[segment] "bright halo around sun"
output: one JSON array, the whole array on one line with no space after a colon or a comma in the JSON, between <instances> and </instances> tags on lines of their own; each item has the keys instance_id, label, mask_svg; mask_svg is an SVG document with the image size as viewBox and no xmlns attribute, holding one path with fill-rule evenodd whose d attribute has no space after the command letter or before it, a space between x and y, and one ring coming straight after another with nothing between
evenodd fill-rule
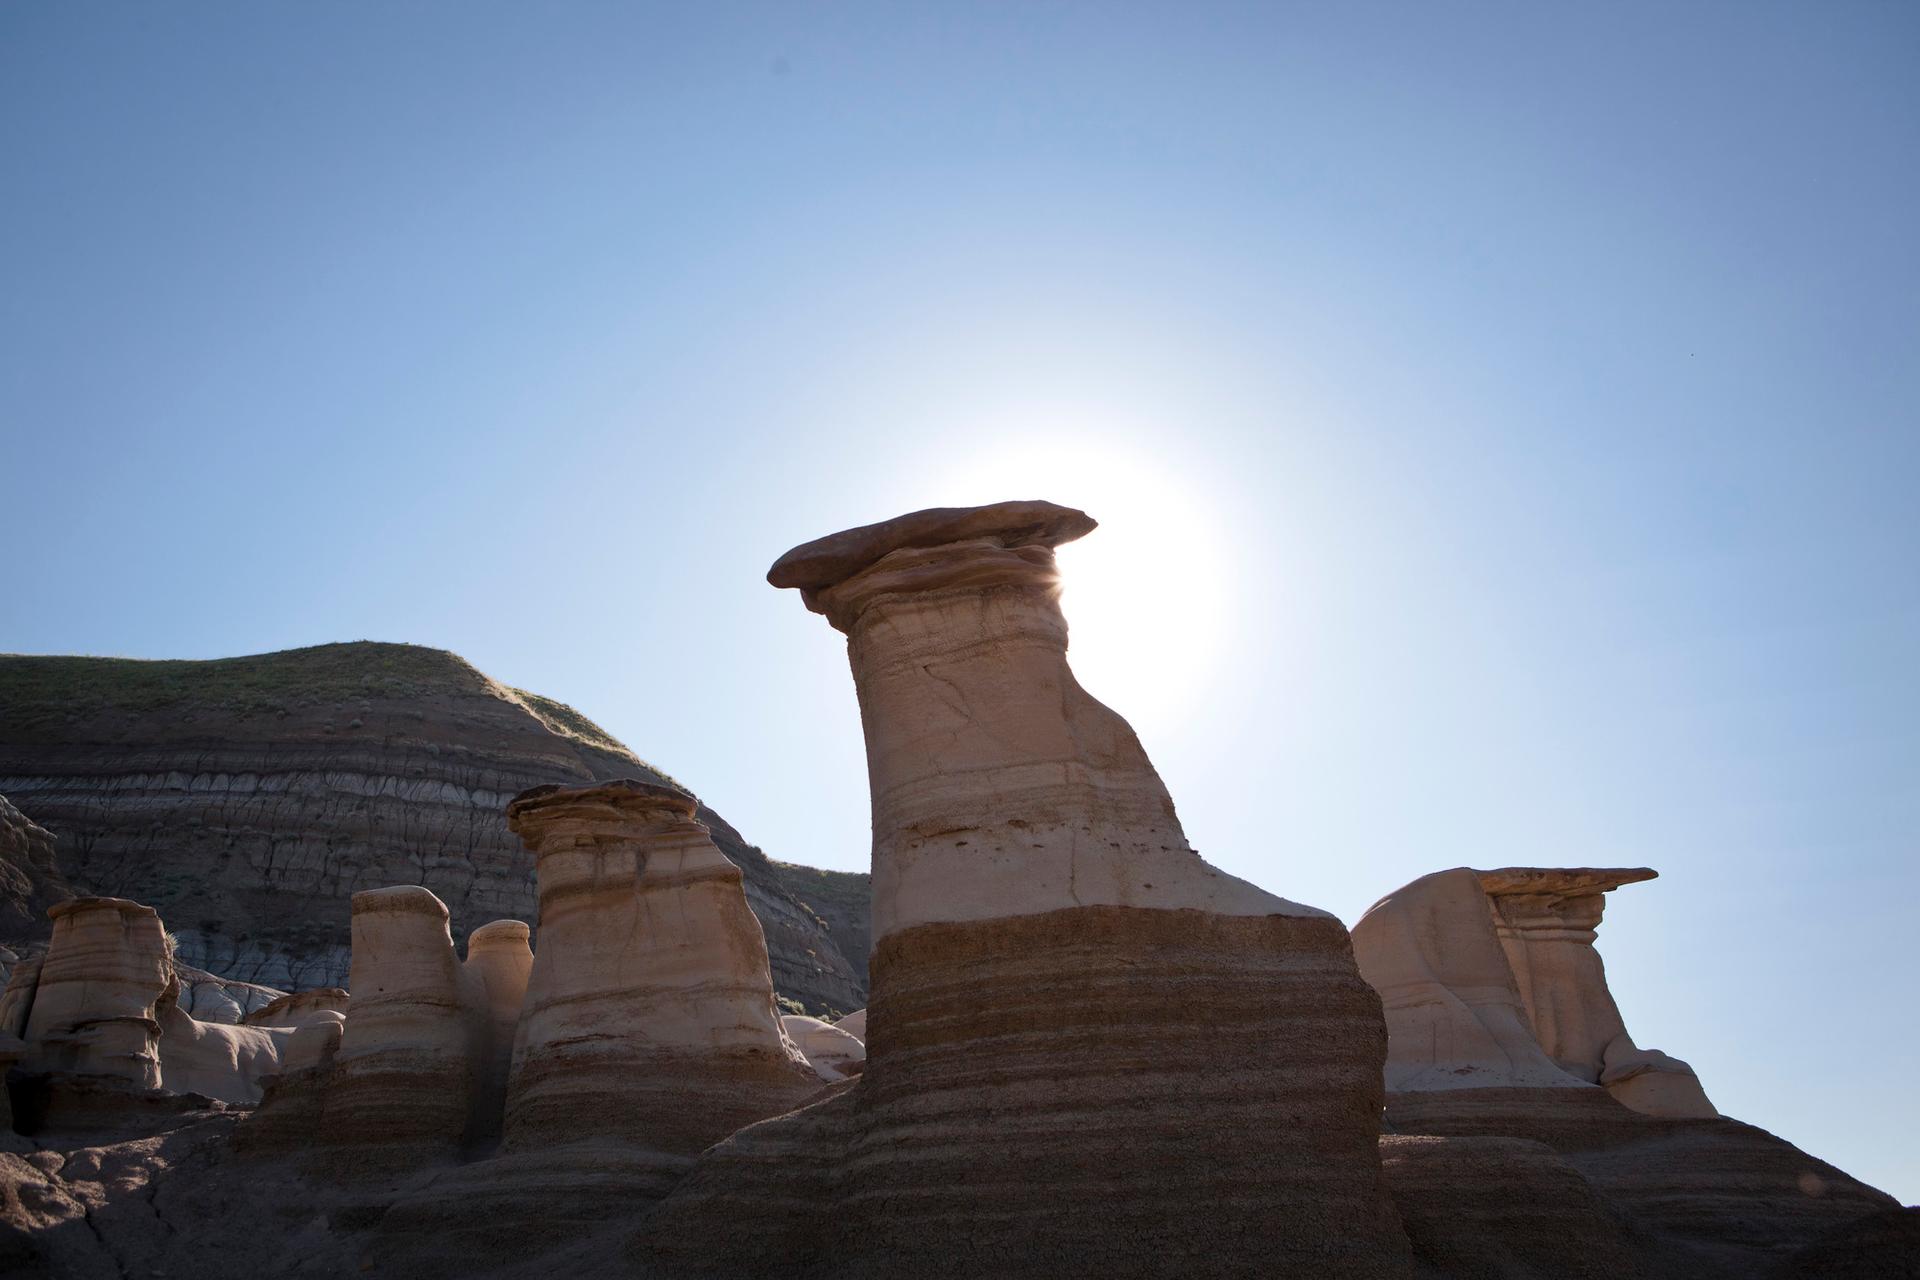
<instances>
[{"instance_id":1,"label":"bright halo around sun","mask_svg":"<svg viewBox=\"0 0 1920 1280\"><path fill-rule=\"evenodd\" d=\"M1083 539L1062 546L1057 555L1064 582L1062 605L1070 627L1070 663L1082 687L1139 726L1178 718L1212 675L1227 602L1226 545L1192 475L1183 473L1176 461L1098 440L1039 445L1017 436L977 454L943 482L941 505L966 505L1014 499L1043 499L1087 511L1101 526Z\"/></svg>"}]
</instances>

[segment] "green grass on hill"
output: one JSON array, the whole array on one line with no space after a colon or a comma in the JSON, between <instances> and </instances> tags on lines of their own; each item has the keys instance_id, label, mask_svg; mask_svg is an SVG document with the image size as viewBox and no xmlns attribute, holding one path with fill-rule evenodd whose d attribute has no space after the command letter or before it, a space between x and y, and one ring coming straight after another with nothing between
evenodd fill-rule
<instances>
[{"instance_id":1,"label":"green grass on hill","mask_svg":"<svg viewBox=\"0 0 1920 1280\"><path fill-rule=\"evenodd\" d=\"M209 660L152 660L75 656L0 655L0 726L15 730L106 712L145 713L178 707L218 710L238 715L268 714L304 705L335 703L364 697L403 698L457 695L497 697L520 704L554 732L611 754L638 761L630 750L581 713L560 702L497 683L452 652L417 645L364 641L328 644L259 655Z\"/></svg>"}]
</instances>

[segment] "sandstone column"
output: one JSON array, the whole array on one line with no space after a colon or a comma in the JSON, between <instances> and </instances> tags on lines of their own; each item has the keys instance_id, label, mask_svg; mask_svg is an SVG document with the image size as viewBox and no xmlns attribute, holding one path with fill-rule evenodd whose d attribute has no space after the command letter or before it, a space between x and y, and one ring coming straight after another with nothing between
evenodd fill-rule
<instances>
[{"instance_id":1,"label":"sandstone column","mask_svg":"<svg viewBox=\"0 0 1920 1280\"><path fill-rule=\"evenodd\" d=\"M172 974L169 948L160 919L152 908L119 898L81 897L59 902L48 910L54 929L33 993L24 1038L28 1045L25 1062L29 1069L109 1077L140 1088L157 1089L163 1085L156 1006L167 990Z\"/></svg>"},{"instance_id":2,"label":"sandstone column","mask_svg":"<svg viewBox=\"0 0 1920 1280\"><path fill-rule=\"evenodd\" d=\"M476 977L464 971L455 953L446 906L423 886L400 886L357 892L352 899L351 1003L324 1103L325 1118L319 1140L326 1146L354 1148L354 1168L400 1166L456 1157L466 1136L487 1017Z\"/></svg>"},{"instance_id":3,"label":"sandstone column","mask_svg":"<svg viewBox=\"0 0 1920 1280\"><path fill-rule=\"evenodd\" d=\"M1383 1191L1377 1145L1385 1037L1378 999L1357 974L1345 929L1329 914L1284 900L1208 866L1188 846L1169 796L1127 723L1079 687L1068 667L1053 548L1094 528L1086 514L1039 501L926 511L814 541L783 556L768 575L845 633L866 736L872 804L874 945L865 1074L839 1098L746 1131L716 1149L641 1235L636 1252L667 1250L671 1268L743 1275L804 1257L836 1275L1405 1275L1408 1247ZM741 1222L718 1254L700 1259L674 1246Z\"/></svg>"},{"instance_id":4,"label":"sandstone column","mask_svg":"<svg viewBox=\"0 0 1920 1280\"><path fill-rule=\"evenodd\" d=\"M541 942L525 997L507 1096L504 1148L516 1152L585 1140L622 1140L659 1157L666 1186L700 1150L744 1125L787 1109L818 1089L819 1081L780 1029L763 935L746 903L740 871L716 848L707 829L694 819L695 799L669 787L624 779L582 788L542 787L523 793L508 806L508 824L537 855Z\"/></svg>"},{"instance_id":5,"label":"sandstone column","mask_svg":"<svg viewBox=\"0 0 1920 1280\"><path fill-rule=\"evenodd\" d=\"M1651 1115L1708 1118L1718 1115L1691 1068L1685 1063L1657 1050L1642 1050L1634 1044L1607 984L1603 962L1594 944L1608 891L1658 876L1649 868L1504 868L1476 873L1491 903L1494 924L1541 1044L1558 1064L1577 1078L1604 1086L1623 1104Z\"/></svg>"},{"instance_id":6,"label":"sandstone column","mask_svg":"<svg viewBox=\"0 0 1920 1280\"><path fill-rule=\"evenodd\" d=\"M484 993L488 1015L487 1044L476 1083L469 1144L483 1147L498 1141L502 1127L506 1092L518 1023L533 964L529 926L520 920L497 920L476 929L468 936L466 967Z\"/></svg>"}]
</instances>

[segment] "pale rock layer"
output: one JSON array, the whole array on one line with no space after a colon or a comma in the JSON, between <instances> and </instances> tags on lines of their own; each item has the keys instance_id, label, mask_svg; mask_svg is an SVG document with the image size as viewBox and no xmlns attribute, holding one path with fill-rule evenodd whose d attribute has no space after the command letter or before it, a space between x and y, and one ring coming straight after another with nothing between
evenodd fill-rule
<instances>
[{"instance_id":1,"label":"pale rock layer","mask_svg":"<svg viewBox=\"0 0 1920 1280\"><path fill-rule=\"evenodd\" d=\"M824 1083L836 1083L859 1073L864 1069L865 1047L859 1038L836 1025L806 1016L786 1015L781 1018L782 1027Z\"/></svg>"},{"instance_id":2,"label":"pale rock layer","mask_svg":"<svg viewBox=\"0 0 1920 1280\"><path fill-rule=\"evenodd\" d=\"M819 1086L812 1072L780 1028L761 931L745 904L740 871L716 848L685 793L646 782L617 781L584 788L540 787L518 797L508 809L508 823L537 855L541 940L525 995L507 1093L504 1143L509 1152L543 1148L585 1139L620 1139L683 1161L745 1124L788 1109Z\"/></svg>"},{"instance_id":3,"label":"pale rock layer","mask_svg":"<svg viewBox=\"0 0 1920 1280\"><path fill-rule=\"evenodd\" d=\"M1633 1041L1606 982L1603 962L1594 944L1607 893L1621 885L1655 878L1652 869L1506 868L1475 873L1490 902L1495 927L1542 1048L1570 1075L1603 1086L1630 1109L1671 1117L1710 1118L1718 1114L1689 1065L1658 1050L1642 1050Z\"/></svg>"},{"instance_id":4,"label":"pale rock layer","mask_svg":"<svg viewBox=\"0 0 1920 1280\"><path fill-rule=\"evenodd\" d=\"M1385 1071L1386 1088L1393 1091L1502 1087L1583 1088L1592 1086L1558 1066L1540 1046L1489 914L1488 902L1475 871L1459 868L1427 875L1374 903L1352 929L1352 943L1360 972L1381 997L1390 1042Z\"/></svg>"}]
</instances>

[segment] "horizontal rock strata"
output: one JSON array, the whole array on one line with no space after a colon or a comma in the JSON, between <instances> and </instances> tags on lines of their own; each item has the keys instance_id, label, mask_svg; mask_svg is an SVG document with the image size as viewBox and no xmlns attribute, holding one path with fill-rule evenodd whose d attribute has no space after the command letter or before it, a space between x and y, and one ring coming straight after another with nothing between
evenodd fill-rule
<instances>
[{"instance_id":1,"label":"horizontal rock strata","mask_svg":"<svg viewBox=\"0 0 1920 1280\"><path fill-rule=\"evenodd\" d=\"M0 656L0 791L57 838L61 870L82 891L152 903L173 925L182 962L239 980L287 990L346 985L350 897L358 890L420 883L449 905L460 928L495 918L533 918L536 891L530 866L498 818L509 798L530 786L623 777L666 779L571 708L492 681L453 654L415 646L361 643L207 662L139 662L107 659ZM819 914L803 903L769 861L717 815L703 808L700 819L743 874L750 905L763 921L776 988L816 1012L843 1011L865 1004L865 985Z\"/></svg>"}]
</instances>

